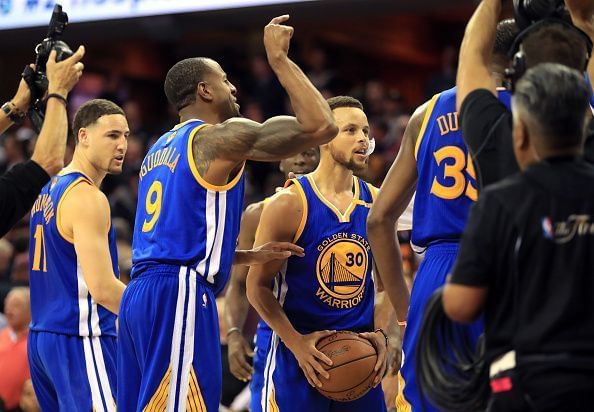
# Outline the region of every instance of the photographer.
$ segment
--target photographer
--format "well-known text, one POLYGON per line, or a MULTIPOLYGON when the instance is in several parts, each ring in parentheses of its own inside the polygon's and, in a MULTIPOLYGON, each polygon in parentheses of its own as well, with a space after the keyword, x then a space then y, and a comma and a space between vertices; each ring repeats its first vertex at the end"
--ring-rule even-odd
MULTIPOLYGON (((491 51, 495 36, 495 32, 501 9, 502 0, 483 0, 468 23, 460 51, 460 57, 457 78, 457 108, 459 112, 463 136, 473 158, 477 170, 477 179, 480 189, 511 175, 519 170, 513 155, 511 134, 512 114, 497 98, 495 83, 490 76, 491 51)), ((538 21, 538 16, 524 17, 527 21, 510 52, 517 62, 513 66, 515 73, 512 77, 519 78, 524 70, 546 62, 559 63, 582 72, 586 70, 591 49, 591 42, 587 35, 563 20, 563 16, 557 16, 553 19, 546 16, 538 21), (518 66, 517 52, 521 52, 523 58, 518 66)), ((563 6, 559 0, 537 0, 541 3, 563 6)), ((586 2, 582 0, 576 0, 567 3, 570 8, 586 2)), ((580 15, 585 16, 589 11, 583 6, 580 15)), ((515 14, 530 14, 523 9, 515 14)), ((522 5, 537 3, 525 1, 518 4, 522 5)), ((590 7, 590 18, 593 11, 590 7)), ((557 9, 556 14, 562 13, 557 9)))
MULTIPOLYGON (((66 143, 68 133, 67 104, 67 96, 82 75, 83 65, 80 61, 84 55, 84 47, 80 46, 76 53, 64 61, 56 62, 56 52, 52 50, 47 64, 48 92, 47 104, 44 123, 38 138, 31 160, 22 164, 18 164, 0 178, 0 237, 4 236, 11 227, 29 211, 42 188, 49 180, 51 175, 56 174, 63 166, 66 143)), ((0 111, 0 132, 6 130, 10 125, 23 119, 30 103, 30 91, 25 81, 21 80, 17 93, 13 99, 5 104, 0 111)))
POLYGON ((486 361, 490 368, 492 394, 488 411, 541 411, 590 410, 594 402, 594 280, 591 273, 594 262, 594 166, 583 159, 584 127, 590 92, 580 73, 559 64, 547 63, 529 70, 518 83, 512 100, 513 118, 513 149, 522 172, 484 190, 473 207, 462 240, 460 252, 450 280, 443 292, 443 307, 448 317, 459 322, 471 322, 485 309, 486 361))

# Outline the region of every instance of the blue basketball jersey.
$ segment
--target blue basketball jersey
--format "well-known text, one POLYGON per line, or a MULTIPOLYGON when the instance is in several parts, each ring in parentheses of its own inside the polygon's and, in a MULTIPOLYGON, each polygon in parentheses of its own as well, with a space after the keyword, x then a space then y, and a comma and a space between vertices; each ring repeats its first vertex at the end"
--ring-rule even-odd
POLYGON ((353 178, 354 198, 344 215, 333 205, 323 197, 311 174, 292 180, 303 200, 304 212, 299 231, 296 235, 294 243, 304 248, 305 257, 290 257, 275 279, 274 293, 295 329, 301 333, 306 333, 327 329, 362 331, 372 331, 374 324, 373 315, 374 289, 372 277, 372 255, 366 232, 366 219, 373 201, 372 193, 369 185, 355 177, 353 178))
MULTIPOLYGON (((418 178, 413 214, 412 243, 417 246, 425 248, 434 242, 447 241, 458 242, 465 226, 470 207, 477 198, 477 187, 475 169, 469 152, 464 142, 456 108, 456 87, 435 95, 429 102, 416 143, 415 150, 418 178)), ((511 96, 507 90, 499 90, 499 99, 510 108, 511 96)))
MULTIPOLYGON (((78 260, 72 239, 65 234, 60 225, 60 203, 70 190, 78 184, 94 184, 80 172, 70 172, 53 177, 49 183, 44 186, 31 211, 29 260, 30 264, 31 324, 31 330, 41 332, 49 332, 86 337, 91 337, 105 335, 116 336, 115 321, 116 316, 93 300, 84 279, 82 269, 78 260)), ((109 232, 108 239, 112 265, 115 275, 119 275, 115 230, 111 225, 109 232)))
POLYGON ((219 292, 223 289, 229 277, 238 235, 244 194, 244 177, 243 168, 231 182, 224 186, 214 186, 205 181, 200 175, 194 164, 192 142, 200 138, 199 129, 209 126, 200 120, 190 120, 165 133, 148 152, 141 166, 138 193, 138 201, 133 240, 133 278, 150 266, 163 265, 187 266, 192 268, 219 292))

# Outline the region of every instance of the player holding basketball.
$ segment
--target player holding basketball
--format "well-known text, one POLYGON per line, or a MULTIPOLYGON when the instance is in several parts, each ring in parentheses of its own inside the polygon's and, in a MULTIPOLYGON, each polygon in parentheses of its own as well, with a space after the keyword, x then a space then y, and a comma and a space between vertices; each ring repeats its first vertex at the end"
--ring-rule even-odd
POLYGON ((99 188, 106 174, 121 174, 129 130, 122 108, 107 100, 91 100, 79 108, 73 122, 76 144, 72 162, 43 188, 31 211, 30 279, 32 319, 28 345, 28 353, 32 382, 42 410, 97 411, 115 411, 116 371, 116 333, 115 320, 125 285, 117 279, 118 265, 115 232, 110 220, 109 202, 99 188))
MULTIPOLYGON (((235 377, 244 381, 250 380, 250 412, 257 412, 261 410, 261 394, 264 381, 264 369, 272 330, 263 320, 258 323, 255 339, 255 353, 252 353, 251 347, 242 334, 243 329, 250 306, 246 294, 246 282, 248 267, 238 265, 233 268, 226 295, 225 317, 229 328, 227 333, 229 369, 235 377), (247 361, 247 356, 253 356, 253 368, 247 361)), ((243 213, 237 247, 241 249, 249 249, 253 247, 257 228, 264 205, 270 198, 266 198, 262 201, 249 205, 243 213)), ((317 167, 319 160, 319 148, 311 148, 299 154, 280 161, 279 169, 288 179, 290 174, 303 175, 311 172, 317 167)))
MULTIPOLYGON (((431 405, 419 395, 415 379, 415 348, 422 321, 426 302, 436 289, 444 285, 446 277, 456 259, 459 243, 471 205, 477 198, 476 179, 474 167, 460 131, 456 106, 456 88, 438 94, 415 111, 405 131, 400 151, 385 180, 368 218, 369 238, 381 279, 394 306, 401 326, 407 324, 403 342, 403 365, 400 372, 405 388, 400 387, 396 404, 398 411, 423 410, 434 411, 431 405), (402 272, 402 261, 400 250, 395 241, 394 224, 405 209, 416 190, 413 217, 412 244, 425 250, 425 256, 420 266, 412 288, 409 307, 408 291, 402 272)), ((498 24, 492 71, 500 83, 509 60, 506 54, 517 32, 514 20, 506 20, 498 24)), ((471 326, 470 332, 475 339, 482 333, 482 325, 478 323, 471 326)), ((500 89, 500 99, 509 106, 510 94, 500 89)))
MULTIPOLYGON (((215 297, 225 286, 233 263, 251 264, 263 260, 251 252, 234 254, 239 228, 244 192, 244 165, 246 160, 275 161, 327 142, 335 136, 336 128, 328 104, 303 73, 287 56, 293 29, 282 24, 289 18, 285 15, 273 19, 264 29, 264 43, 270 65, 290 97, 296 117, 282 116, 272 118, 261 124, 240 117, 235 89, 218 63, 208 58, 193 58, 180 61, 171 68, 165 80, 165 92, 170 102, 177 108, 182 123, 164 134, 149 151, 141 166, 138 202, 133 243, 133 259, 132 280, 122 298, 118 344, 119 411, 152 411, 217 410, 221 394, 222 378, 218 320, 215 297)), ((264 253, 264 260, 276 257, 273 253, 264 253)))
POLYGON ((275 261, 251 267, 247 281, 247 289, 249 301, 274 332, 267 358, 262 396, 262 410, 266 412, 279 410, 352 411, 380 411, 386 409, 380 383, 386 368, 386 338, 381 330, 374 331, 374 286, 371 274, 372 258, 366 234, 365 221, 375 195, 375 188, 354 176, 353 172, 364 170, 367 166, 369 143, 369 125, 361 103, 352 97, 342 96, 328 99, 340 132, 331 143, 321 146, 320 164, 313 173, 291 180, 292 185, 273 196, 264 208, 255 244, 263 244, 270 241, 291 241, 304 248, 306 257, 291 257, 287 262, 275 261), (321 395, 314 387, 322 387, 324 379, 330 375, 323 369, 323 363, 330 364, 331 360, 315 348, 317 341, 331 334, 334 329, 361 332, 378 350, 378 358, 375 368, 374 389, 358 400, 344 403, 332 401, 321 395), (341 272, 341 280, 336 282, 329 273, 341 272), (270 286, 274 281, 274 291, 270 286))

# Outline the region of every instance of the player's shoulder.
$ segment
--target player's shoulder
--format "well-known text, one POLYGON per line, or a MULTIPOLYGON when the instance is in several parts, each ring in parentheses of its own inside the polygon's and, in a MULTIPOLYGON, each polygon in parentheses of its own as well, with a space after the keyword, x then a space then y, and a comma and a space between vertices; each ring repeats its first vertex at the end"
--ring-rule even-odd
POLYGON ((80 179, 72 184, 64 195, 63 202, 64 207, 73 212, 83 212, 87 213, 96 210, 109 210, 109 203, 106 195, 96 186, 86 179, 80 179))
POLYGON ((260 218, 266 202, 268 198, 267 199, 249 204, 244 211, 242 215, 242 221, 244 225, 249 222, 253 222, 257 227, 257 222, 259 222, 260 218))
POLYGON ((278 218, 288 222, 294 218, 301 216, 305 207, 307 207, 305 198, 302 190, 297 184, 291 184, 286 187, 278 191, 265 202, 263 212, 276 215, 278 218))

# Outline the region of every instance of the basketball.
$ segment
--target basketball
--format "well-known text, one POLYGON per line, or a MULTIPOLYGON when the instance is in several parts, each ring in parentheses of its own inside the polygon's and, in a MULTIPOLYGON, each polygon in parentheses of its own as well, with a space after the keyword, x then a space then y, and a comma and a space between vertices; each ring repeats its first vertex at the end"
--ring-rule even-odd
POLYGON ((329 373, 329 379, 319 378, 323 386, 317 390, 326 397, 336 401, 346 402, 355 400, 363 396, 371 389, 375 374, 374 369, 377 359, 377 352, 371 343, 366 339, 359 336, 355 332, 340 331, 321 340, 316 344, 317 349, 330 358, 333 363, 332 367, 322 364, 329 373))

